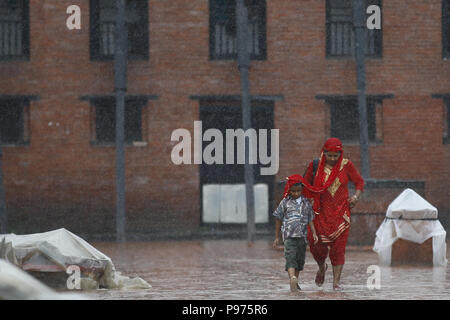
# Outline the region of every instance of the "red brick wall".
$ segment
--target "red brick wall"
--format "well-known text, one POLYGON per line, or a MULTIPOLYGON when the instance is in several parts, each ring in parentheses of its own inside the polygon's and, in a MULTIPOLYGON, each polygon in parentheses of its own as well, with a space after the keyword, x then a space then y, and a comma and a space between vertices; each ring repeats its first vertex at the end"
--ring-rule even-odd
MULTIPOLYGON (((40 100, 32 102, 30 110, 31 139, 29 147, 4 147, 4 178, 9 217, 14 231, 35 232, 55 227, 65 227, 83 233, 114 232, 115 174, 115 148, 91 145, 90 103, 79 98, 84 95, 112 94, 114 82, 113 63, 89 61, 89 1, 78 0, 82 13, 82 30, 67 30, 65 11, 72 1, 30 0, 31 55, 28 62, 0 62, 0 86, 3 94, 39 95, 40 100)), ((150 61, 130 61, 128 68, 128 94, 158 95, 159 99, 147 102, 147 147, 126 147, 127 213, 129 231, 153 233, 162 230, 195 230, 200 222, 200 191, 198 165, 177 166, 171 163, 170 154, 175 143, 170 142, 171 131, 183 127, 193 132, 193 121, 199 119, 199 102, 190 99, 190 95, 235 95, 240 93, 238 68, 235 61, 210 61, 208 0, 149 1, 150 61)), ((370 146, 371 175, 375 178, 389 179, 426 180, 426 199, 439 208, 441 213, 450 212, 447 194, 450 188, 450 146, 442 144, 443 120, 443 102, 439 99, 431 99, 431 93, 450 93, 450 62, 443 60, 441 54, 441 0, 411 0, 406 4, 396 1, 383 1, 383 59, 366 60, 367 94, 393 94, 394 98, 383 101, 382 117, 383 143, 370 146)), ((252 62, 250 91, 255 95, 282 95, 284 100, 275 102, 275 127, 280 129, 280 168, 277 181, 290 174, 303 171, 307 162, 318 153, 329 132, 328 104, 314 97, 319 94, 356 94, 355 64, 353 60, 334 60, 325 58, 325 1, 310 0, 306 1, 267 1, 267 61, 252 62)), ((345 149, 346 154, 359 168, 359 147, 349 144, 345 149)))

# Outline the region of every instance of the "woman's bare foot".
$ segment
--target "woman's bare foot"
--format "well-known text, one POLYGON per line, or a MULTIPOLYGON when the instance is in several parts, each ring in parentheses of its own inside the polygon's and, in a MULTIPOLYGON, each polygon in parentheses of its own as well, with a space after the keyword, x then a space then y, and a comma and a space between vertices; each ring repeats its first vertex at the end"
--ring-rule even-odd
POLYGON ((342 286, 338 283, 334 283, 333 286, 333 290, 336 291, 341 291, 343 290, 342 286))

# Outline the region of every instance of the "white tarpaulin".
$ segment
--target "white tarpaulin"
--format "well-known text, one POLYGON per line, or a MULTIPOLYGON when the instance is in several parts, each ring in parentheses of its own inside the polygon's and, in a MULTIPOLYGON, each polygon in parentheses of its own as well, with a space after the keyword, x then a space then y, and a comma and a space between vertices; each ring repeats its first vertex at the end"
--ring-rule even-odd
POLYGON ((51 289, 6 260, 0 259, 0 300, 64 300, 66 299, 75 300, 88 299, 85 297, 75 293, 59 293, 51 289))
POLYGON ((380 226, 376 233, 376 238, 373 250, 379 254, 380 265, 391 265, 391 259, 392 245, 399 239, 401 239, 421 244, 432 237, 433 257, 433 266, 444 266, 447 264, 446 253, 446 231, 437 219, 438 215, 438 210, 414 191, 410 189, 405 189, 389 206, 386 214, 386 218, 380 226))
POLYGON ((115 268, 110 258, 99 251, 81 238, 63 228, 43 233, 23 235, 8 234, 4 235, 0 235, 0 258, 5 259, 10 262, 27 271, 48 272, 67 272, 67 268, 71 268, 68 273, 73 270, 73 266, 79 268, 81 276, 81 289, 100 287, 111 289, 118 288, 151 288, 149 284, 140 278, 131 279, 116 272, 115 268))

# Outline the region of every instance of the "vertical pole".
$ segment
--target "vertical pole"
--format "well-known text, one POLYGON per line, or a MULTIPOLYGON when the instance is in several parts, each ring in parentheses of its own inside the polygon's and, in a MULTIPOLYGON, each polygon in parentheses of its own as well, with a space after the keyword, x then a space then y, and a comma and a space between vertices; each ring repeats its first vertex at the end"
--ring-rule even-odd
POLYGON ((116 240, 119 242, 124 242, 126 238, 125 231, 126 216, 125 215, 125 151, 124 147, 125 139, 125 96, 127 84, 127 37, 125 21, 125 0, 116 0, 116 7, 117 11, 115 29, 114 63, 116 106, 116 126, 115 130, 116 156, 116 240))
POLYGON ((1 142, 1 134, 0 136, 0 234, 6 234, 7 232, 7 219, 6 206, 3 181, 3 169, 2 158, 3 156, 1 142))
POLYGON ((364 5, 365 1, 357 0, 353 0, 353 16, 355 36, 355 53, 357 70, 357 86, 360 134, 360 148, 361 172, 364 179, 370 178, 369 152, 368 125, 366 91, 365 62, 366 27, 365 18, 365 10, 364 5))
MULTIPOLYGON (((240 73, 241 101, 243 120, 243 129, 246 133, 251 127, 251 111, 249 87, 249 75, 250 59, 248 47, 249 41, 248 18, 248 10, 244 3, 244 0, 236 0, 237 38, 238 66, 240 73)), ((255 233, 255 216, 254 193, 254 179, 253 166, 250 162, 249 156, 250 144, 249 137, 246 137, 245 156, 245 184, 246 196, 247 218, 247 224, 248 242, 251 243, 254 241, 255 233)))

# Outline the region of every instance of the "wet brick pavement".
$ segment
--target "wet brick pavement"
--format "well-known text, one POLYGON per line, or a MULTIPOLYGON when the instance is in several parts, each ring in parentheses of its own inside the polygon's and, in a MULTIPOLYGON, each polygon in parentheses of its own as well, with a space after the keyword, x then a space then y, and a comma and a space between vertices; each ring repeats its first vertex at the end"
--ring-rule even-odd
POLYGON ((318 288, 314 282, 317 266, 308 250, 304 271, 300 275, 300 284, 302 289, 301 293, 290 293, 287 275, 284 269, 284 261, 283 251, 272 249, 270 240, 257 240, 250 247, 246 240, 200 240, 198 241, 166 241, 132 242, 121 244, 101 242, 92 244, 99 250, 110 256, 117 270, 128 276, 139 276, 151 284, 152 288, 145 290, 107 290, 85 291, 84 294, 93 299, 103 299, 202 300, 238 300, 243 299, 248 300, 269 299, 273 300, 312 299, 345 299, 349 300, 370 299, 394 300, 401 299, 450 299, 450 267, 422 267, 414 266, 380 267, 381 275, 380 289, 369 289, 367 285, 368 279, 373 273, 368 273, 369 266, 378 264, 378 255, 368 247, 348 247, 341 280, 344 290, 336 293, 332 289, 332 278, 331 267, 327 272, 323 288, 318 288))

